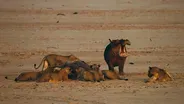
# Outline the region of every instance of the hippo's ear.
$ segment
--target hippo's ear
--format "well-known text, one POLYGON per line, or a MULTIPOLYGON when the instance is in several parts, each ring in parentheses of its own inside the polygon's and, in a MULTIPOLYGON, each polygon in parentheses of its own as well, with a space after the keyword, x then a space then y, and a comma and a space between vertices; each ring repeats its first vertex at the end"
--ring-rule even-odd
POLYGON ((92 66, 94 65, 89 65, 90 68, 94 67, 92 66))
POLYGON ((111 38, 110 40, 109 38, 110 44, 112 42, 111 38))

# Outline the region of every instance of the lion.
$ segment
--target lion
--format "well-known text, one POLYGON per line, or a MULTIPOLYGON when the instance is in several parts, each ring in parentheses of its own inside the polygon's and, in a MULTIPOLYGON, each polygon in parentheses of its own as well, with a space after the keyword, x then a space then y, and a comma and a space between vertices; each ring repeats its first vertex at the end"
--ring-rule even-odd
POLYGON ((22 73, 16 78, 15 79, 16 82, 21 81, 35 81, 40 77, 42 76, 42 72, 24 72, 22 73))
POLYGON ((154 82, 158 81, 163 82, 168 81, 172 81, 173 79, 171 75, 165 70, 157 67, 149 67, 148 74, 149 79, 145 82, 147 83, 150 82, 154 82))
POLYGON ((86 62, 79 60, 81 61, 70 62, 66 62, 62 67, 61 65, 61 69, 63 67, 70 67, 71 69, 71 73, 69 74, 69 78, 75 80, 77 79, 77 76, 76 69, 82 68, 86 70, 92 70, 99 69, 100 65, 98 64, 87 64, 86 62))
POLYGON ((89 65, 91 69, 91 70, 95 70, 99 71, 100 70, 100 66, 102 65, 99 64, 93 64, 89 65))
POLYGON ((116 79, 128 81, 128 79, 120 76, 116 71, 106 70, 102 70, 102 72, 105 78, 108 79, 112 80, 116 79))
POLYGON ((89 71, 82 68, 78 68, 77 70, 76 68, 77 75, 77 79, 83 81, 90 81, 95 82, 96 80, 94 74, 89 71))
MULTIPOLYGON (((47 68, 51 67, 51 69, 57 67, 64 65, 66 62, 70 62, 70 61, 74 62, 75 61, 79 61, 80 59, 73 55, 66 56, 54 54, 51 54, 47 55, 43 58, 41 62, 38 66, 37 68, 35 63, 34 66, 34 68, 37 69, 43 64, 42 71, 47 69, 47 68)), ((48 70, 51 72, 53 72, 53 70, 48 70)))
POLYGON ((60 69, 60 71, 53 73, 45 73, 36 81, 39 82, 55 82, 64 81, 68 81, 69 80, 68 77, 68 73, 69 75, 71 71, 69 67, 64 67, 66 68, 60 69))
POLYGON ((77 70, 76 68, 77 75, 77 79, 81 80, 82 81, 89 81, 93 82, 98 81, 96 82, 104 81, 105 80, 103 74, 98 71, 94 70, 86 70, 83 68, 78 68, 77 70))
POLYGON ((94 74, 96 81, 100 82, 101 81, 105 81, 105 79, 101 69, 100 68, 100 64, 93 64, 89 66, 93 69, 89 71, 93 73, 94 73, 94 74))
POLYGON ((109 38, 110 43, 106 46, 104 53, 104 59, 106 62, 108 66, 109 70, 114 71, 114 67, 118 66, 119 68, 119 73, 120 75, 124 75, 124 66, 126 59, 128 55, 126 47, 126 45, 131 45, 130 41, 127 39, 122 39, 110 40, 109 38))

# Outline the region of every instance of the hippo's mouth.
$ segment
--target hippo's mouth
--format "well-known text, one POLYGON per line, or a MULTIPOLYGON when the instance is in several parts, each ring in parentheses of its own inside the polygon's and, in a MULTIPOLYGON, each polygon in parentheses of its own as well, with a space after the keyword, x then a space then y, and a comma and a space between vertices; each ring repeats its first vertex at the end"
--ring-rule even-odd
POLYGON ((127 50, 126 52, 126 47, 124 46, 120 46, 119 52, 119 56, 122 57, 127 57, 128 55, 127 50))

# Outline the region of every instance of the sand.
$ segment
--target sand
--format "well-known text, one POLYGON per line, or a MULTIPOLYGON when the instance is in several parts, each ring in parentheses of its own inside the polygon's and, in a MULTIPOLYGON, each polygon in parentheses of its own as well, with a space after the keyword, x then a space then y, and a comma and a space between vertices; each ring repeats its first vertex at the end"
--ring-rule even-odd
POLYGON ((151 1, 145 0, 99 0, 16 0, 0 0, 0 104, 9 104, 13 103, 20 104, 31 104, 35 103, 42 104, 103 104, 153 104, 157 103, 162 104, 182 104, 184 101, 183 97, 184 95, 184 41, 184 0, 155 0, 151 1), (88 82, 76 81, 52 83, 20 82, 21 83, 14 82, 14 78, 22 72, 34 71, 33 64, 39 64, 42 58, 47 54, 54 53, 64 55, 74 54, 81 59, 89 63, 94 63, 101 64, 101 69, 108 70, 108 68, 103 57, 103 53, 106 46, 109 43, 108 38, 113 39, 120 39, 122 38, 131 40, 131 46, 127 46, 127 49, 130 55, 127 59, 125 65, 124 70, 129 81, 115 80, 109 80, 101 82, 88 82), (175 81, 163 82, 149 84, 143 82, 147 79, 148 66, 155 66, 166 69, 170 72, 175 81), (7 75, 8 79, 4 78, 7 75))

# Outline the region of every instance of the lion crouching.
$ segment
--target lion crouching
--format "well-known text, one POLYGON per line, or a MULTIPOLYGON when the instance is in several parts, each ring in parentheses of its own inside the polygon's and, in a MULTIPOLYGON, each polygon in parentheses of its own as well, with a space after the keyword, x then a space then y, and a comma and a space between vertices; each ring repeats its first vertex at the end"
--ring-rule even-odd
POLYGON ((162 82, 167 81, 171 81, 174 79, 172 77, 166 70, 158 68, 159 67, 149 67, 148 74, 149 79, 145 82, 153 82, 158 81, 162 82))

